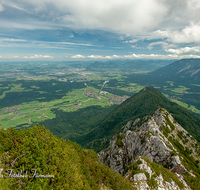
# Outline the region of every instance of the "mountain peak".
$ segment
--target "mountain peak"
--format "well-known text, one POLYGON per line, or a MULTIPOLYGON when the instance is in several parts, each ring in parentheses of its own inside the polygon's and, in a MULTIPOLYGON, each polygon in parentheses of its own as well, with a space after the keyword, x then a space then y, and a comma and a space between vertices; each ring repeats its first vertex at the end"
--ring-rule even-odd
POLYGON ((174 103, 169 100, 158 90, 152 87, 146 87, 138 93, 134 95, 128 99, 112 111, 107 117, 103 119, 99 126, 92 131, 78 139, 76 141, 85 147, 93 149, 98 152, 103 149, 109 146, 109 139, 114 135, 122 131, 121 127, 131 120, 135 120, 139 117, 141 119, 147 115, 153 115, 156 110, 160 108, 164 108, 174 115, 173 116, 177 122, 195 137, 200 141, 200 130, 199 128, 200 118, 194 115, 188 110, 174 103))

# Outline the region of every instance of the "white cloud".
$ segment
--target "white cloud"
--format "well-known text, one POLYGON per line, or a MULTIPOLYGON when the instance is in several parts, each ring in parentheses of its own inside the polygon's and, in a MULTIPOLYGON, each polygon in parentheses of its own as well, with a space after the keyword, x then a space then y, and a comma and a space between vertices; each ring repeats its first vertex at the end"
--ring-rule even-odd
POLYGON ((149 39, 163 38, 167 40, 169 42, 178 44, 179 43, 193 43, 200 44, 200 22, 194 23, 195 22, 191 22, 189 23, 183 27, 179 28, 178 29, 178 26, 176 30, 173 29, 159 30, 154 31, 149 37, 149 39))
POLYGON ((19 20, 13 21, 15 20, 5 20, 1 19, 0 22, 0 26, 3 28, 11 29, 15 28, 13 29, 30 30, 34 30, 38 29, 51 30, 57 28, 55 27, 58 27, 53 24, 47 23, 49 22, 44 22, 39 20, 31 19, 23 19, 23 21, 19 20))
POLYGON ((73 45, 80 46, 94 46, 91 44, 80 43, 66 42, 54 42, 52 43, 61 44, 73 45))
POLYGON ((162 46, 162 48, 166 49, 167 48, 176 46, 174 44, 170 44, 166 42, 162 41, 157 41, 159 42, 153 42, 148 45, 147 47, 150 51, 154 46, 159 46, 157 45, 162 46))
POLYGON ((90 55, 86 57, 96 59, 100 59, 105 58, 103 56, 99 55, 90 55))
POLYGON ((99 59, 115 59, 122 58, 122 56, 115 55, 109 56, 95 55, 90 55, 86 56, 78 54, 70 57, 73 58, 84 58, 99 59))
POLYGON ((101 59, 116 59, 123 58, 123 56, 114 55, 110 56, 94 55, 91 55, 87 56, 88 58, 101 59))
POLYGON ((21 7, 15 4, 15 1, 13 4, 11 1, 7 0, 6 4, 4 1, 4 5, 5 4, 8 6, 22 11, 28 12, 30 12, 21 7))
POLYGON ((105 59, 111 59, 113 57, 109 56, 105 56, 105 59))
POLYGON ((28 55, 30 56, 26 55, 22 56, 18 55, 14 55, 12 56, 0 56, 0 58, 5 59, 42 59, 47 58, 51 59, 55 57, 48 55, 28 55))
MULTIPOLYGON (((26 48, 46 48, 65 49, 69 49, 76 46, 87 46, 85 47, 96 46, 94 45, 86 43, 82 43, 66 42, 53 42, 45 41, 27 40, 23 39, 7 38, 0 38, 0 47, 9 47, 26 48)), ((99 45, 95 45, 97 46, 99 45)))
POLYGON ((17 58, 21 57, 19 56, 13 56, 14 59, 17 58))
POLYGON ((27 40, 21 39, 7 38, 0 38, 0 42, 23 42, 27 40))
POLYGON ((200 58, 200 56, 196 55, 185 55, 169 54, 165 55, 161 54, 133 54, 131 55, 124 55, 124 58, 133 59, 177 59, 192 58, 200 58))
POLYGON ((115 55, 111 56, 114 58, 121 58, 121 56, 115 55))
POLYGON ((200 58, 200 56, 196 55, 189 54, 189 55, 170 54, 138 54, 122 55, 116 55, 108 56, 110 55, 105 56, 99 55, 93 55, 85 56, 77 54, 78 55, 72 56, 70 57, 73 58, 84 58, 101 59, 176 59, 193 58, 200 58))
POLYGON ((153 34, 151 34, 147 37, 148 39, 163 38, 167 38, 169 36, 169 32, 166 30, 162 30, 158 29, 160 30, 155 30, 155 31, 151 33, 153 34))
POLYGON ((4 11, 4 8, 0 2, 0 12, 4 11))
POLYGON ((200 43, 200 23, 196 24, 191 23, 190 25, 185 27, 185 28, 180 31, 177 31, 169 32, 168 39, 174 43, 200 43))
MULTIPOLYGON (((13 15, 8 17, 5 15, 0 19, 0 27, 10 29, 14 28, 22 30, 25 29, 32 30, 39 29, 50 30, 55 29, 64 30, 68 29, 77 30, 84 32, 90 31, 90 29, 115 32, 121 35, 121 40, 131 45, 140 40, 147 39, 162 39, 166 42, 156 42, 149 44, 148 48, 151 49, 155 46, 161 45, 163 49, 167 49, 169 52, 174 50, 168 48, 175 46, 172 43, 176 44, 181 43, 194 43, 195 45, 200 44, 200 24, 199 20, 200 6, 200 0, 139 0, 101 0, 97 1, 91 0, 56 0, 8 0, 4 1, 0 0, 0 11, 5 11, 8 6, 14 10, 6 15, 9 15, 13 12, 13 15), (14 19, 21 14, 25 17, 22 18, 14 19), (129 38, 131 40, 124 41, 129 38)), ((47 48, 65 48, 61 45, 93 46, 88 43, 82 43, 62 42, 56 47, 52 47, 50 41, 47 48)), ((73 34, 67 36, 74 38, 73 34)), ((112 58, 114 56, 108 56, 108 58, 112 58)), ((77 54, 74 58, 78 58, 77 54)))
POLYGON ((78 54, 76 55, 70 57, 72 58, 85 58, 85 56, 78 54))
POLYGON ((200 46, 196 46, 192 47, 187 47, 175 49, 170 49, 164 50, 167 52, 180 55, 181 54, 183 54, 196 53, 200 52, 200 46))
POLYGON ((110 29, 115 31, 119 31, 123 33, 136 33, 139 31, 145 30, 147 27, 151 28, 159 23, 161 17, 166 10, 165 6, 158 0, 139 0, 141 1, 133 0, 103 0, 99 1, 87 0, 66 1, 60 0, 60 3, 56 2, 57 9, 64 11, 62 19, 67 23, 70 23, 77 28, 103 29, 110 29), (67 14, 64 13, 67 9, 67 14))
POLYGON ((29 59, 36 59, 47 58, 51 58, 51 59, 55 57, 48 55, 34 55, 32 56, 25 56, 22 58, 29 59))
POLYGON ((135 43, 139 40, 135 39, 130 40, 124 42, 126 43, 135 43))
POLYGON ((17 55, 16 55, 14 56, 0 56, 1 59, 16 59, 21 57, 17 55))
POLYGON ((135 34, 152 29, 160 23, 164 18, 167 12, 167 9, 164 1, 156 0, 122 0, 103 0, 99 1, 89 0, 76 0, 72 1, 60 0, 33 0, 7 0, 12 3, 12 7, 14 4, 16 8, 29 11, 31 16, 32 15, 36 14, 38 17, 51 19, 60 25, 71 27, 75 29, 100 29, 107 30, 116 31, 123 34, 128 34, 130 35, 135 34))
MULTIPOLYGON (((61 27, 70 27, 74 29, 94 29, 107 30, 135 37, 134 39, 124 42, 126 43, 135 43, 138 39, 145 38, 152 38, 157 39, 161 37, 168 38, 168 40, 174 43, 200 43, 200 25, 199 20, 200 4, 200 0, 139 0, 101 0, 97 1, 91 0, 76 0, 72 1, 68 0, 9 0, 5 0, 3 5, 11 7, 29 14, 26 19, 22 19, 13 21, 1 20, 0 23, 1 27, 24 29, 29 29, 31 30, 39 28, 44 29, 53 29, 61 27)), ((4 9, 0 3, 0 12, 4 9)))
MULTIPOLYGON (((138 54, 120 55, 114 55, 110 56, 110 55, 105 56, 99 55, 89 55, 87 56, 78 54, 70 57, 71 58, 83 58, 100 59, 176 59, 193 58, 200 58, 200 56, 199 55, 195 55, 189 54, 190 55, 172 54, 138 54)), ((4 60, 13 59, 20 60, 25 59, 29 60, 34 59, 51 59, 55 57, 48 55, 20 55, 22 56, 16 55, 13 56, 0 56, 0 59, 6 59, 4 60)), ((67 57, 69 56, 64 56, 67 57)))
POLYGON ((200 8, 200 4, 198 0, 170 0, 166 1, 156 0, 122 0, 103 0, 99 1, 87 0, 76 0, 72 1, 60 0, 54 1, 56 0, 19 0, 17 1, 11 0, 13 7, 22 9, 23 10, 28 10, 30 13, 35 12, 39 16, 51 18, 67 26, 78 28, 93 29, 107 29, 116 31, 121 33, 130 35, 143 33, 147 31, 153 30, 155 31, 159 28, 164 28, 179 27, 179 30, 183 26, 188 24, 192 21, 196 23, 199 19, 198 18, 200 8), (20 5, 15 5, 18 3, 20 5))

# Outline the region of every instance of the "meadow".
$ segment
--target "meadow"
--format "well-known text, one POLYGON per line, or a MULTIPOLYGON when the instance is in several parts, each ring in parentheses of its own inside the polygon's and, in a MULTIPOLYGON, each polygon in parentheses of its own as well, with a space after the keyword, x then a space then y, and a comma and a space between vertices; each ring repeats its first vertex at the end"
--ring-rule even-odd
POLYGON ((77 112, 78 110, 93 106, 99 106, 106 109, 114 105, 118 105, 134 94, 137 93, 146 86, 153 86, 158 89, 170 100, 190 110, 197 115, 200 114, 200 102, 198 101, 200 97, 200 84, 193 84, 177 81, 171 81, 160 78, 149 77, 146 70, 137 70, 133 69, 121 70, 113 68, 107 68, 92 70, 87 70, 87 62, 81 63, 72 62, 74 63, 30 63, 0 64, 0 122, 3 128, 14 127, 28 127, 36 123, 45 123, 45 121, 54 119, 57 117, 56 113, 64 113, 77 112), (102 86, 105 81, 108 81, 102 89, 102 86), (102 91, 100 94, 100 88, 102 91))

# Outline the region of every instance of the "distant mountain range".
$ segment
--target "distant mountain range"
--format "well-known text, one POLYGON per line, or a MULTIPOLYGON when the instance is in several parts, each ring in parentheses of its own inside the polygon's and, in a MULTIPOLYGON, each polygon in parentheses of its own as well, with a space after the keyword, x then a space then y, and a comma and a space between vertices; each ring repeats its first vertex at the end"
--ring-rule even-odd
POLYGON ((165 60, 113 60, 115 61, 110 61, 102 62, 98 61, 91 63, 86 66, 86 70, 96 71, 97 70, 114 69, 127 70, 144 71, 152 71, 157 69, 163 67, 172 62, 173 61, 165 60))
POLYGON ((131 120, 134 120, 138 118, 142 118, 147 115, 152 115, 156 110, 160 108, 164 108, 168 110, 173 116, 178 123, 190 133, 200 142, 200 118, 196 116, 190 111, 169 100, 156 89, 152 87, 146 87, 138 93, 134 95, 128 99, 116 108, 108 115, 103 119, 99 126, 90 132, 83 136, 77 138, 74 140, 84 147, 91 148, 98 152, 99 151, 109 146, 109 139, 115 134, 121 132, 121 127, 131 120))
POLYGON ((150 73, 150 75, 159 76, 160 76, 173 79, 174 78, 178 79, 179 78, 183 80, 197 81, 200 82, 200 59, 183 59, 174 62, 168 65, 158 69, 150 73))

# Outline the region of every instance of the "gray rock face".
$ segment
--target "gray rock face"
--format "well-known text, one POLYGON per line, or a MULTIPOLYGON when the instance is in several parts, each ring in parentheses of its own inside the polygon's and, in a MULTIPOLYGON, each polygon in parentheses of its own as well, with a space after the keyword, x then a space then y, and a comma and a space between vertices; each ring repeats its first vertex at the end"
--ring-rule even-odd
POLYGON ((179 156, 173 156, 172 159, 172 164, 175 166, 170 170, 175 173, 185 174, 189 171, 181 164, 180 158, 179 160, 179 156))
POLYGON ((140 173, 136 174, 132 177, 134 177, 134 181, 142 181, 147 180, 147 178, 145 174, 143 173, 140 173))
POLYGON ((151 169, 147 164, 143 162, 143 164, 140 164, 138 167, 139 171, 140 170, 146 171, 149 175, 149 176, 151 180, 152 173, 153 173, 151 169))
MULTIPOLYGON (((129 178, 130 181, 133 182, 133 189, 142 190, 144 190, 155 189, 155 185, 154 187, 149 186, 148 180, 153 178, 156 184, 156 189, 161 190, 180 190, 179 186, 175 183, 172 179, 168 181, 165 181, 162 174, 161 173, 155 177, 155 171, 152 171, 152 170, 148 163, 140 157, 138 157, 138 161, 139 160, 142 162, 136 167, 143 173, 138 173, 131 176, 131 172, 129 171, 126 178, 129 178)), ((184 187, 182 188, 185 190, 191 190, 191 189, 184 180, 183 176, 179 174, 176 173, 177 176, 182 183, 184 187)))
POLYGON ((158 185, 158 189, 161 190, 169 190, 167 189, 172 190, 179 190, 181 189, 177 186, 179 185, 176 185, 174 181, 172 181, 169 183, 170 182, 165 182, 162 176, 163 175, 159 175, 156 179, 158 185))
POLYGON ((184 174, 188 171, 181 163, 179 156, 175 156, 173 152, 178 152, 163 134, 162 128, 166 128, 170 131, 172 131, 171 127, 167 123, 166 118, 166 114, 170 122, 174 124, 174 119, 167 111, 163 109, 159 109, 154 113, 153 117, 147 117, 142 120, 144 120, 143 124, 139 118, 134 122, 128 122, 124 129, 125 134, 121 133, 116 136, 114 136, 110 144, 108 151, 101 151, 99 155, 99 162, 103 163, 107 165, 112 169, 116 170, 118 173, 123 174, 126 172, 126 165, 132 165, 135 161, 137 156, 145 156, 153 162, 160 164, 164 166, 168 166, 168 168, 175 172, 184 174), (131 128, 137 128, 137 131, 130 131, 131 128))

